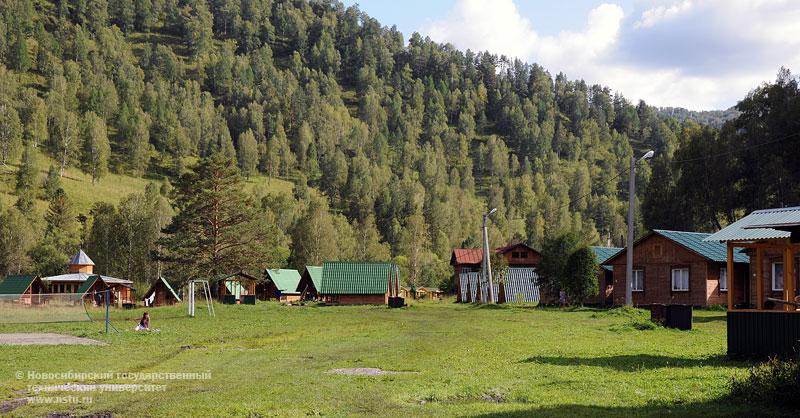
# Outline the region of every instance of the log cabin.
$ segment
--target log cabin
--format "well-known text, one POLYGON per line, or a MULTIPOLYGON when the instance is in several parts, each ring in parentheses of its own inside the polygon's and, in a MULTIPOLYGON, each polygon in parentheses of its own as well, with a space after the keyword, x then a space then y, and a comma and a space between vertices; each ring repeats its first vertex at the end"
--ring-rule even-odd
POLYGON ((613 266, 606 263, 610 258, 623 250, 623 248, 613 247, 591 246, 590 248, 594 254, 599 267, 598 276, 598 295, 588 298, 586 303, 595 305, 608 306, 613 304, 613 290, 614 286, 613 271, 613 266))
MULTIPOLYGON (((632 286, 633 304, 637 306, 656 304, 685 304, 701 307, 727 304, 728 280, 726 265, 726 245, 706 240, 712 234, 692 232, 660 230, 653 230, 633 243, 633 271, 632 286)), ((622 249, 604 263, 613 267, 613 301, 615 305, 623 305, 625 301, 627 251, 622 249)), ((732 273, 738 281, 747 276, 749 258, 745 253, 737 252, 734 258, 734 268, 732 273)))
MULTIPOLYGON (((80 293, 79 291, 85 282, 94 275, 94 270, 95 264, 83 250, 79 249, 77 253, 71 257, 68 266, 68 273, 54 276, 42 277, 43 283, 47 286, 50 293, 80 293)), ((111 289, 112 293, 113 301, 119 304, 131 304, 135 303, 135 299, 133 286, 133 281, 107 276, 101 275, 103 282, 111 289)))
POLYGON ((143 300, 146 306, 169 306, 181 302, 181 299, 177 293, 165 278, 159 277, 150 287, 144 295, 143 300))
POLYGON ((301 300, 301 293, 297 290, 301 279, 301 275, 297 270, 291 269, 267 269, 265 272, 269 287, 273 293, 266 298, 271 299, 276 299, 282 302, 294 302, 301 300))
POLYGON ((296 290, 304 300, 316 300, 318 297, 318 290, 321 286, 322 272, 322 266, 306 266, 306 267, 301 277, 296 290))
POLYGON ((399 293, 399 267, 393 263, 385 262, 358 262, 337 261, 323 263, 322 274, 319 291, 319 299, 327 303, 340 304, 389 304, 389 297, 397 297, 399 293))
POLYGON ((8 275, 0 283, 0 301, 7 302, 17 302, 28 305, 41 303, 43 300, 40 295, 44 294, 46 289, 39 275, 8 275), (7 299, 12 296, 14 300, 7 299))

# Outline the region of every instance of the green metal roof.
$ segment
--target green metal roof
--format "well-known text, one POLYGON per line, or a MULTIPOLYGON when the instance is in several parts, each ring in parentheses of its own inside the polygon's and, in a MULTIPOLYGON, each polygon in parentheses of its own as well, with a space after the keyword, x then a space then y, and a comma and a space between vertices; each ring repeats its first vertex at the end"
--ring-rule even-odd
POLYGON ((8 275, 0 283, 0 294, 12 295, 24 293, 38 276, 34 275, 8 275))
MULTIPOLYGON (((323 267, 321 266, 307 266, 306 271, 309 275, 315 288, 318 292, 321 287, 323 267)), ((297 290, 300 291, 300 289, 297 290)))
POLYGON ((720 242, 735 241, 754 241, 766 239, 773 239, 788 238, 792 235, 789 231, 785 231, 773 228, 790 227, 795 227, 800 225, 800 207, 791 207, 787 208, 764 209, 755 211, 706 238, 707 241, 716 241, 720 242))
POLYGON ((269 278, 270 278, 281 293, 292 293, 297 291, 297 288, 301 278, 300 274, 297 270, 291 269, 267 269, 266 271, 269 278))
POLYGON ((98 275, 92 275, 87 278, 81 285, 76 292, 80 294, 85 294, 92 286, 97 280, 101 280, 100 276, 98 275))
POLYGON ((153 283, 145 294, 145 297, 149 297, 149 296, 154 290, 156 285, 159 281, 163 282, 167 289, 168 289, 178 302, 182 302, 179 296, 166 279, 161 276, 153 283))
MULTIPOLYGON (((719 262, 727 262, 727 247, 719 242, 705 240, 712 234, 704 233, 675 231, 663 230, 653 230, 653 232, 681 245, 703 256, 712 261, 719 262)), ((747 255, 738 251, 734 251, 734 262, 748 263, 749 259, 747 255)))
POLYGON ((591 246, 590 248, 594 253, 598 264, 602 265, 609 259, 613 256, 620 252, 624 248, 615 247, 611 247, 591 246))
POLYGON ((318 290, 320 294, 384 294, 388 292, 389 278, 397 272, 397 267, 394 263, 382 262, 323 262, 321 286, 318 290))

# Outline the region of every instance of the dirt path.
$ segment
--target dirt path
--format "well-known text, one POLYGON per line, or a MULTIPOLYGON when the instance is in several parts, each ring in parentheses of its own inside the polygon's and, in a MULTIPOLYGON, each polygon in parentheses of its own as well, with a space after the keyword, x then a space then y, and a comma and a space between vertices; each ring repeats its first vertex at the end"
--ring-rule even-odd
POLYGON ((0 335, 0 345, 106 345, 105 343, 92 339, 52 333, 6 333, 0 335))

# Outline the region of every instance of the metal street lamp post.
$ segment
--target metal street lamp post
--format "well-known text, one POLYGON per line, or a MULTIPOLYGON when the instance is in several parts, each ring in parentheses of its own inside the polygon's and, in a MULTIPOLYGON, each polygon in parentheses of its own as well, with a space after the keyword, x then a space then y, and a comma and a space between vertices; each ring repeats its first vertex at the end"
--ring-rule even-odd
POLYGON ((490 303, 495 303, 494 291, 492 281, 492 277, 490 257, 488 238, 487 220, 490 215, 494 214, 497 210, 497 208, 493 208, 487 213, 483 215, 483 275, 484 279, 488 279, 488 283, 489 287, 488 292, 490 303))
POLYGON ((626 245, 627 249, 626 256, 626 278, 625 301, 625 305, 630 306, 633 304, 632 298, 633 272, 633 252, 634 230, 634 222, 635 182, 635 175, 636 165, 640 162, 652 158, 654 154, 654 150, 648 150, 642 157, 637 160, 635 156, 631 158, 630 162, 629 181, 629 201, 626 245))

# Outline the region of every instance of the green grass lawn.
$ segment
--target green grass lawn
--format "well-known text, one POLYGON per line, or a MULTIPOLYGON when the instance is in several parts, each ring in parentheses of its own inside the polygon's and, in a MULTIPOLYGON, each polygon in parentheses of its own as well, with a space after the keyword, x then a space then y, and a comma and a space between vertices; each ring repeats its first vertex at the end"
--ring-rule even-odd
MULTIPOLYGON (((674 416, 789 415, 788 411, 739 404, 727 398, 729 378, 743 373, 750 364, 725 359, 725 312, 695 311, 695 329, 688 332, 664 329, 639 331, 629 325, 630 318, 588 308, 571 311, 524 307, 477 307, 447 303, 420 303, 395 311, 382 306, 338 307, 305 306, 293 307, 264 302, 254 306, 217 306, 217 318, 187 318, 183 306, 151 309, 153 334, 131 331, 143 309, 113 312, 114 323, 122 332, 105 337, 100 322, 0 326, 0 332, 57 332, 105 340, 108 346, 0 347, 0 395, 5 401, 29 395, 27 385, 65 383, 69 381, 16 379, 16 372, 209 372, 209 380, 146 381, 133 383, 166 384, 164 393, 95 393, 91 404, 21 406, 10 414, 24 416, 66 412, 78 415, 108 411, 115 416, 475 416, 674 416), (349 376, 327 373, 331 368, 372 367, 409 373, 378 376, 349 376)), ((132 383, 121 379, 71 382, 75 383, 132 383)))

